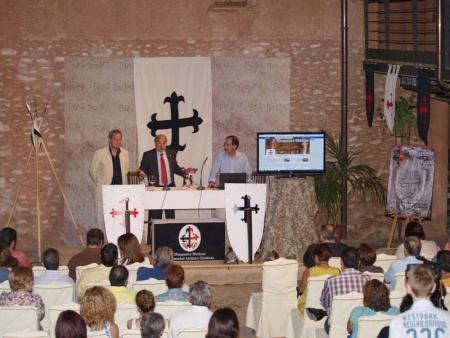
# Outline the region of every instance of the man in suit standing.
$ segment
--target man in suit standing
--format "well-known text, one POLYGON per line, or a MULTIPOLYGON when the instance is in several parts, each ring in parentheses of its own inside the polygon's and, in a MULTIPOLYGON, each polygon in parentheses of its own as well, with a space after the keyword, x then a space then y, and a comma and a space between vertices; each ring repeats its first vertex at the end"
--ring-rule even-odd
POLYGON ((102 185, 121 185, 127 183, 127 174, 129 170, 129 159, 128 150, 121 148, 122 134, 120 130, 115 129, 110 131, 108 135, 109 146, 96 150, 91 161, 89 169, 89 173, 95 184, 94 189, 95 211, 97 227, 99 228, 106 234, 103 209, 103 204, 102 185))
MULTIPOLYGON (((159 134, 154 138, 155 148, 144 153, 140 164, 139 173, 141 177, 152 175, 156 176, 155 177, 156 186, 163 187, 175 187, 174 174, 182 176, 184 175, 184 171, 177 163, 175 150, 167 149, 167 138, 164 134, 159 134)), ((175 219, 175 210, 171 209, 165 209, 165 219, 175 219)), ((151 215, 152 219, 162 219, 162 210, 152 210, 151 215)))

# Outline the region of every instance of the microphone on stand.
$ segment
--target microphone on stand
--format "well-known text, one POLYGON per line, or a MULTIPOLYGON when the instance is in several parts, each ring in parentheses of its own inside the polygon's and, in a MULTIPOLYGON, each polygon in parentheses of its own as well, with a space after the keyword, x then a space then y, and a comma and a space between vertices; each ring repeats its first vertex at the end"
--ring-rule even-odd
POLYGON ((202 184, 203 171, 204 167, 205 164, 208 158, 208 156, 207 156, 204 161, 201 168, 200 186, 196 188, 198 189, 196 190, 205 190, 205 188, 202 184))

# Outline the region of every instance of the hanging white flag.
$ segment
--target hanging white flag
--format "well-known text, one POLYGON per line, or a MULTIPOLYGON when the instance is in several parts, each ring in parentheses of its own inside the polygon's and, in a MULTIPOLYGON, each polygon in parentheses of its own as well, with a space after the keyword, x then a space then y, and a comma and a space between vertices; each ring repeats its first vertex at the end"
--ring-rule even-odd
POLYGON ((394 129, 395 123, 395 105, 396 85, 399 72, 401 65, 389 65, 386 79, 384 101, 384 116, 386 120, 387 126, 392 135, 394 129))

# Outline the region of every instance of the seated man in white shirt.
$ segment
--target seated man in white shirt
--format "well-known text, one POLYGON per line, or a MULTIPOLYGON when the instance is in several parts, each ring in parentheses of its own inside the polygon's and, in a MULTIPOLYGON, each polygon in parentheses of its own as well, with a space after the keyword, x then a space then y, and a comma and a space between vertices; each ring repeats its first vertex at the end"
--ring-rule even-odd
POLYGON ((209 309, 212 297, 212 288, 208 283, 202 280, 200 280, 190 285, 189 292, 189 300, 192 305, 189 309, 177 311, 173 313, 170 319, 170 323, 169 338, 176 338, 177 334, 180 329, 199 328, 203 328, 207 329, 209 321, 213 313, 209 309))

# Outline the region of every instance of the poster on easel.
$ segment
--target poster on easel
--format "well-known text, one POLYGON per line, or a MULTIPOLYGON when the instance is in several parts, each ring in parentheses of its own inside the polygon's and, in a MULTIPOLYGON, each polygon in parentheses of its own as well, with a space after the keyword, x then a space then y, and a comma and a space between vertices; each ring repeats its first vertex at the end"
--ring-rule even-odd
POLYGON ((435 161, 436 153, 434 148, 414 146, 392 145, 391 149, 387 201, 385 210, 386 216, 397 215, 419 217, 425 219, 431 219, 432 209, 432 203, 435 168, 435 161))

